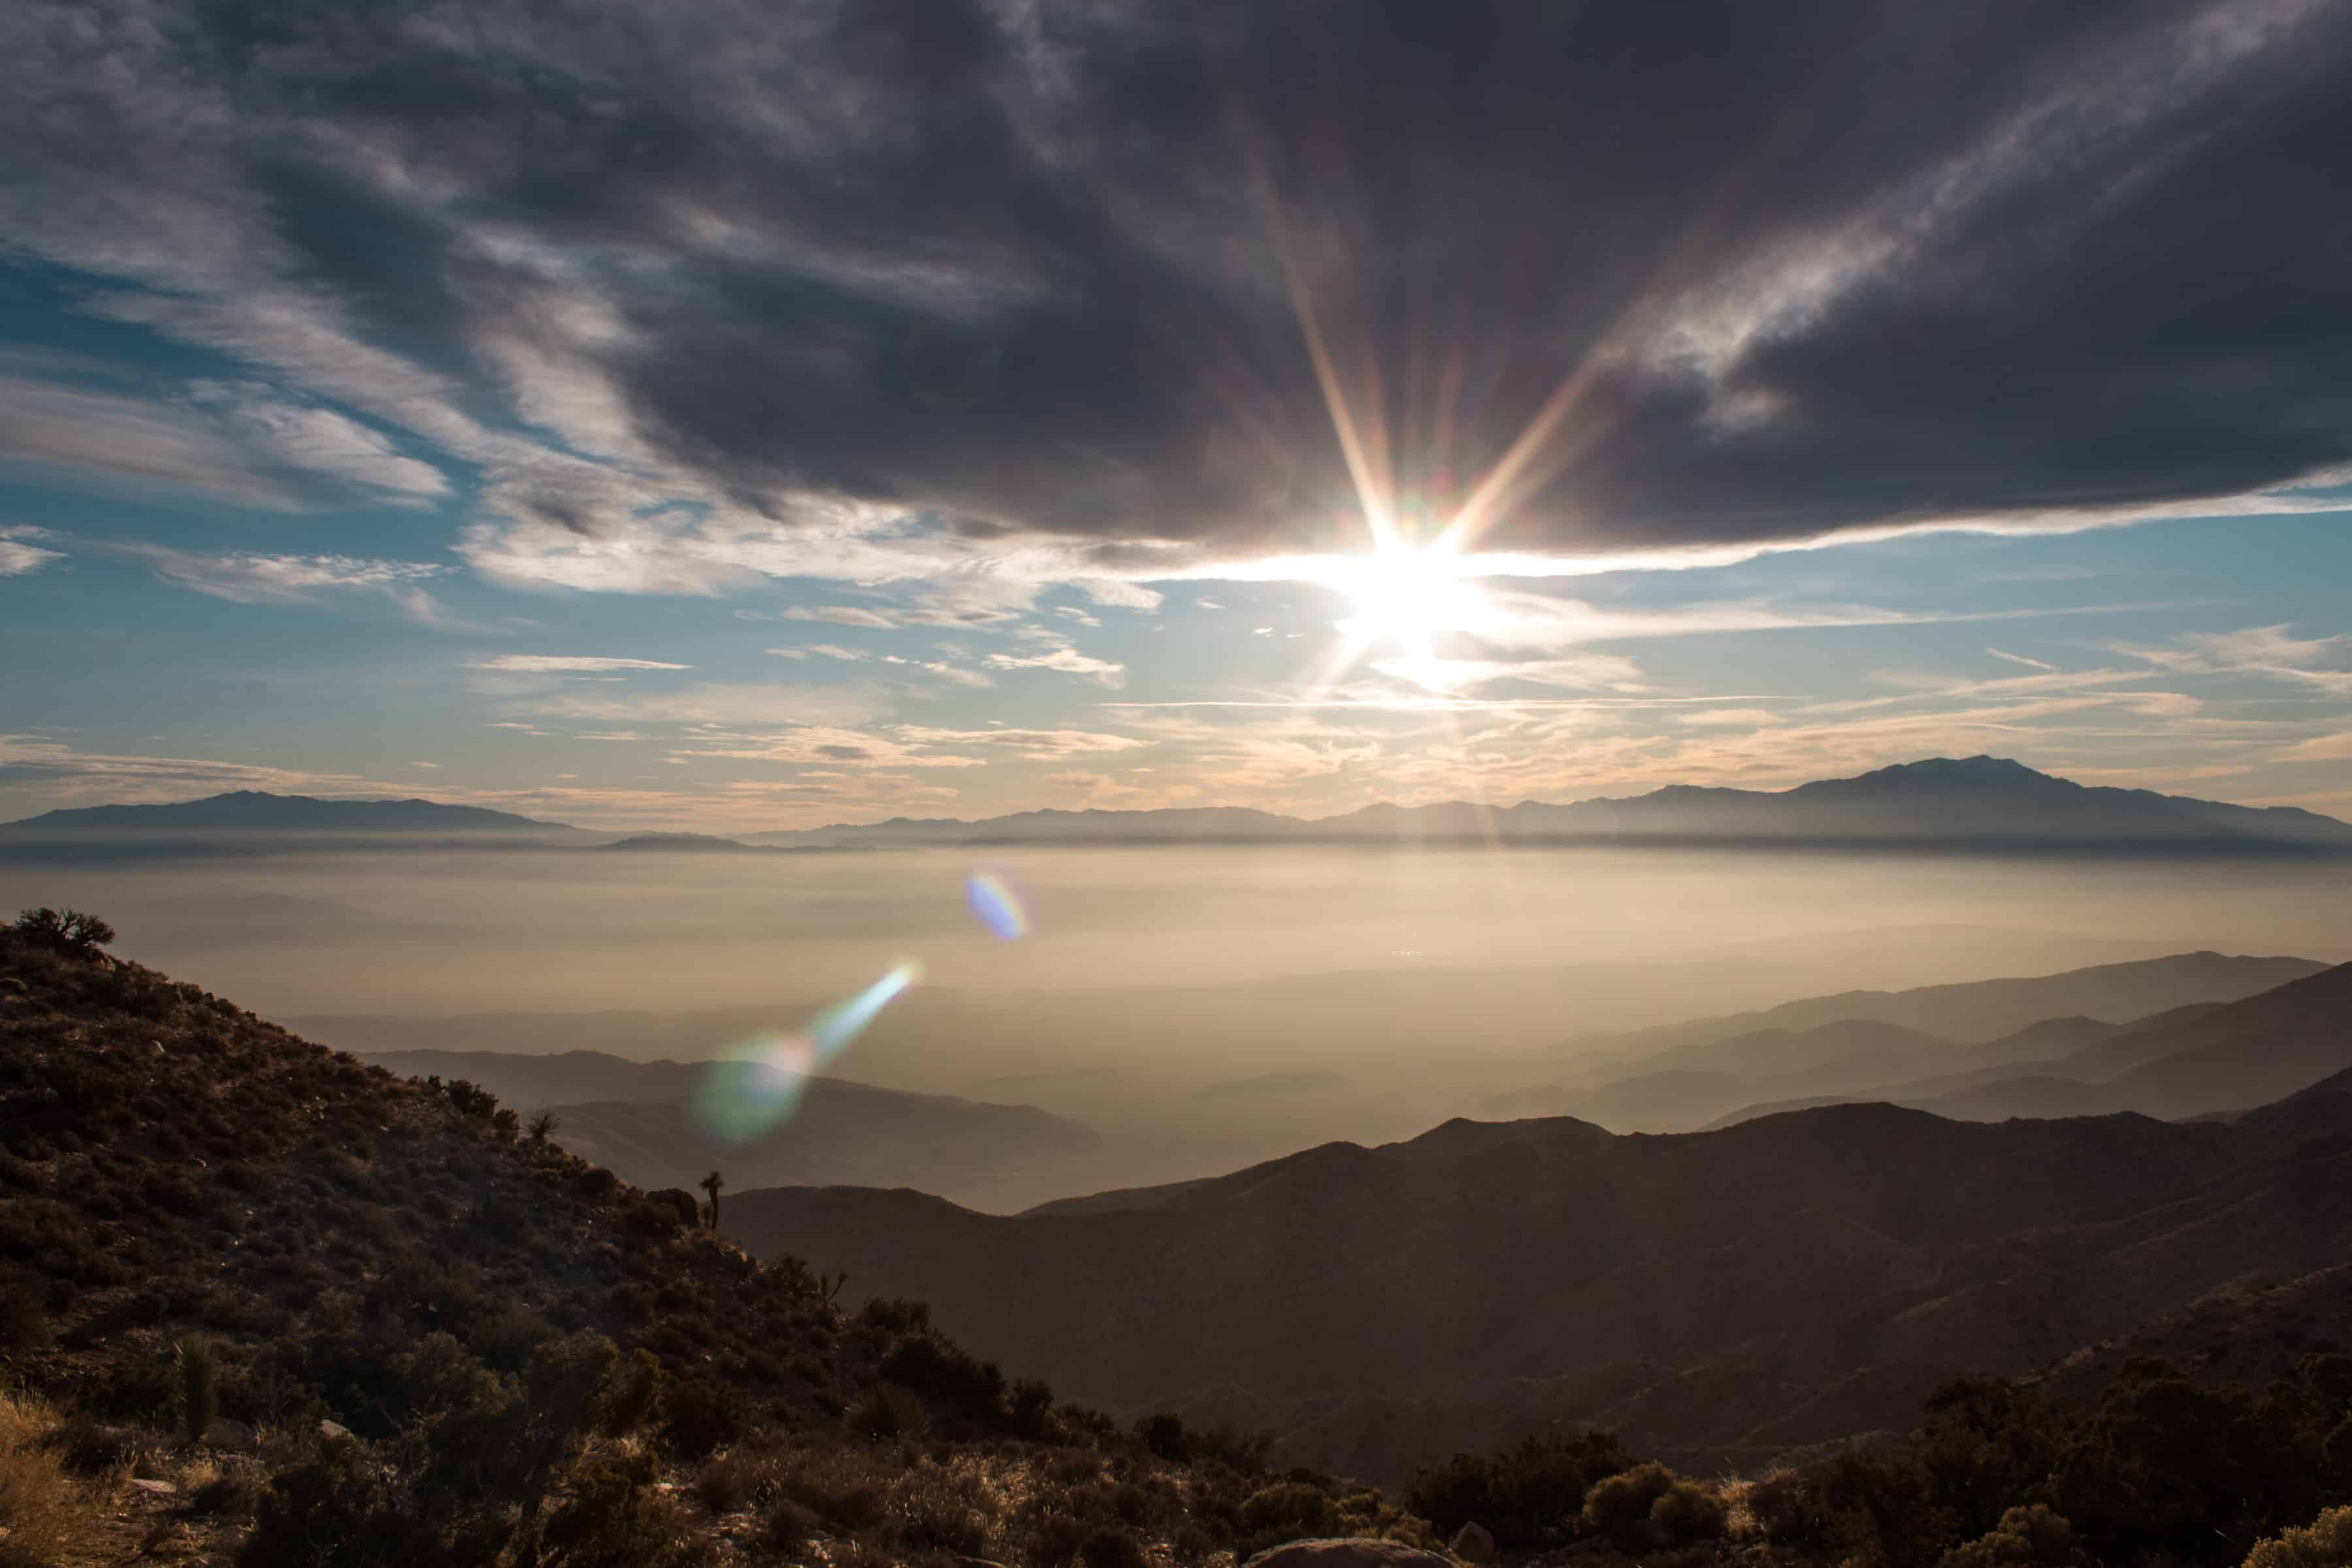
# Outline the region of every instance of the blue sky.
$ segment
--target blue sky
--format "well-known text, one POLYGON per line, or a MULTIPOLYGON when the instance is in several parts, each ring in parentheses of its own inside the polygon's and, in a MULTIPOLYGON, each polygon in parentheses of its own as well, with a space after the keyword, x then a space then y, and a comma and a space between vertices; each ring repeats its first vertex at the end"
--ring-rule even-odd
MULTIPOLYGON (((1728 174, 1662 129, 1654 147, 1553 138, 1553 79, 1601 58, 1646 61, 1689 116, 1780 113, 1773 68, 1692 57, 1682 37, 1409 39, 1344 13, 1260 39, 1250 9, 1188 41, 1090 11, 1049 37, 988 6, 940 40, 852 38, 841 16, 786 47, 728 12, 530 12, 470 34, 428 5, 340 29, 327 7, 247 25, 220 8, 30 7, 0 72, 22 173, 0 200, 0 814, 238 789, 434 795, 595 825, 738 829, 1058 806, 1243 804, 1320 815, 1379 800, 1569 798, 1685 782, 1772 787, 1929 754, 1993 752, 2076 778, 2352 814, 2352 569, 2346 227, 2297 186, 2346 96, 2346 31, 2319 6, 2243 7, 2217 45, 2212 7, 2117 8, 2074 30, 2004 11, 1950 70, 1906 86, 1859 42, 1815 150, 1728 174), (1337 61, 1329 103, 1237 88, 1258 137, 1221 152, 1186 118, 1202 53, 1289 48, 1337 61), (1349 117, 1472 45, 1496 109, 1443 101, 1410 130, 1349 117), (1545 191, 1582 192, 1575 223, 1526 205, 1545 191)), ((1888 7, 1866 26, 1936 28, 1934 8, 1888 7)))

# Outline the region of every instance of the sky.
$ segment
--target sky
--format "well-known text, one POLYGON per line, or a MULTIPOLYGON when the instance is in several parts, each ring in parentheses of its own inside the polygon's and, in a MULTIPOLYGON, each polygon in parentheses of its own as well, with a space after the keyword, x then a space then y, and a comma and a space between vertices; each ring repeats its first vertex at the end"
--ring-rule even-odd
POLYGON ((1378 801, 1570 799, 1685 783, 1776 787, 1926 755, 1994 752, 2077 779, 2352 814, 2352 7, 2292 1, 1624 5, 856 0, 856 4, 26 4, 0 21, 0 815, 238 789, 432 796, 593 826, 742 830, 1052 807, 1245 805, 1319 816, 1378 801))

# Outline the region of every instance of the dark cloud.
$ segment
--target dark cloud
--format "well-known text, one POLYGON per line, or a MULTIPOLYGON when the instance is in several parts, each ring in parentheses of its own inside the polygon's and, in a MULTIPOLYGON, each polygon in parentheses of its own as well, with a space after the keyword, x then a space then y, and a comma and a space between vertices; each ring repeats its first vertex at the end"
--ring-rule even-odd
MULTIPOLYGON (((1351 486, 1307 347, 1303 301, 1372 441, 1372 466, 1444 516, 1555 398, 1559 416, 1504 499, 1493 548, 1622 550, 1794 539, 1855 526, 2137 509, 2243 493, 2352 460, 2352 210, 2341 198, 2352 134, 2352 7, 2257 3, 1814 0, 1798 6, 1232 0, 1179 6, 845 0, 835 5, 478 4, 465 6, 200 5, 143 42, 59 30, 20 56, 57 82, 114 68, 158 100, 143 117, 52 84, 24 112, 47 176, 134 191, 181 103, 208 111, 171 156, 280 279, 324 295, 353 332, 465 385, 486 425, 509 405, 579 452, 696 480, 754 510, 812 491, 917 510, 974 549, 1012 530, 1101 542, 1101 571, 1140 570, 1128 541, 1171 537, 1246 552, 1339 545, 1351 486)), ((646 500, 551 472, 534 490, 536 513, 588 534, 646 500)))

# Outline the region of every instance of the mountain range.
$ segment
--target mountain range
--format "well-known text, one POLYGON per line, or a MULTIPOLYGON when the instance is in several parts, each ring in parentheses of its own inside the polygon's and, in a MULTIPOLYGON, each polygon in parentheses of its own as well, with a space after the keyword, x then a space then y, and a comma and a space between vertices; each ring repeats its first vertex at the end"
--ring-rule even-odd
POLYGON ((894 818, 882 823, 743 836, 743 843, 785 847, 1160 841, 1756 842, 1830 847, 1908 842, 1952 847, 2107 847, 2152 852, 2213 849, 2352 852, 2352 825, 2294 807, 2249 807, 2137 790, 2077 784, 2006 758, 1927 759, 1775 792, 1675 785, 1637 796, 1556 804, 1530 800, 1502 807, 1456 802, 1412 806, 1381 804, 1312 821, 1244 808, 1179 808, 1146 811, 1042 810, 978 820, 894 818))
POLYGON ((2147 854, 2352 854, 2352 825, 2293 806, 2252 807, 2137 790, 2079 784, 2001 758, 1931 758, 1775 792, 1675 785, 1634 796, 1559 804, 1529 800, 1501 807, 1458 801, 1413 806, 1381 804, 1316 820, 1240 807, 1031 811, 977 820, 895 818, 877 823, 750 834, 732 838, 696 833, 604 834, 491 810, 417 800, 331 800, 243 791, 183 803, 65 808, 0 826, 0 844, 21 856, 48 847, 172 840, 186 835, 370 837, 411 843, 423 838, 667 852, 1037 844, 1371 842, 1756 844, 1827 847, 1905 844, 1949 849, 2091 850, 2147 854))
POLYGON ((756 1250, 844 1268, 877 1294, 921 1296, 964 1342, 1116 1407, 1255 1415, 1296 1461, 1392 1474, 1466 1444, 1499 1442, 1559 1419, 1597 1419, 1692 1461, 1752 1463, 1780 1450, 1897 1422, 1925 1389, 1956 1370, 2024 1372, 2192 1303, 2210 1292, 2294 1279, 2341 1262, 2352 1242, 2352 1097, 2310 1083, 2352 1058, 2352 964, 2164 1024, 2131 1052, 2166 1051, 2122 1075, 2148 1101, 2232 1110, 2307 1073, 2278 1104, 2236 1116, 2168 1122, 2132 1113, 1982 1124, 1883 1103, 1837 1104, 1679 1136, 1616 1135, 1575 1118, 1451 1122, 1381 1148, 1331 1143, 1219 1177, 1046 1205, 1016 1216, 980 1215, 920 1193, 833 1187, 746 1192, 730 1199, 729 1228, 756 1250))

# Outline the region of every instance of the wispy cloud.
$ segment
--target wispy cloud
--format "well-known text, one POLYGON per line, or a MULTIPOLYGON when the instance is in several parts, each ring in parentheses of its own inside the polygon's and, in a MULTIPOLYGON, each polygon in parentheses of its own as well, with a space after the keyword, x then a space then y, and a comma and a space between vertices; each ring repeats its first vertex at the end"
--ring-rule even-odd
POLYGON ((470 662, 467 668, 488 670, 541 673, 628 671, 640 670, 682 670, 691 668, 691 665, 628 658, 588 656, 507 655, 488 659, 470 662))

